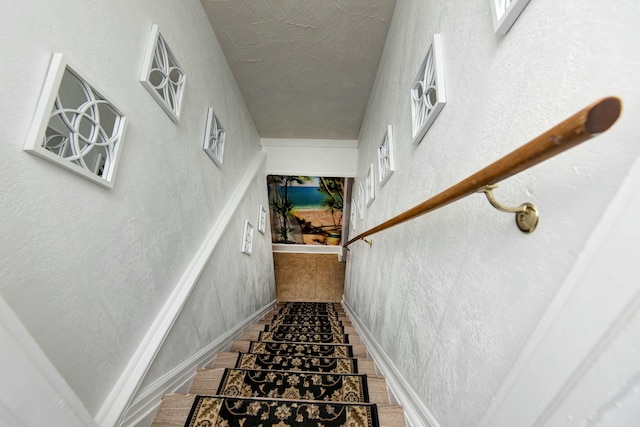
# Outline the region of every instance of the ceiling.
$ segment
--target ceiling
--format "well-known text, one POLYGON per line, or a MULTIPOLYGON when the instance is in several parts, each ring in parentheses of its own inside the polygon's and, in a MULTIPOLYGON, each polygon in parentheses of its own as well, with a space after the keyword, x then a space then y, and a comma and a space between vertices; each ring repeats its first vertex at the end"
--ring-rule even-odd
POLYGON ((339 139, 357 139, 363 119, 392 16, 396 0, 201 0, 261 137, 266 138, 339 139))

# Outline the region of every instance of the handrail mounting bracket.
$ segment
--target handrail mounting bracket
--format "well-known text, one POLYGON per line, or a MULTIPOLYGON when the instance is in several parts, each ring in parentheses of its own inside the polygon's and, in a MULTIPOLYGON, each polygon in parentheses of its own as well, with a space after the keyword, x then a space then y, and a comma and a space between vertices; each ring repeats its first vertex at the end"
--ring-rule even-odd
POLYGON ((539 214, 537 209, 532 203, 524 203, 517 207, 508 207, 501 204, 496 200, 493 194, 493 190, 499 186, 492 184, 482 187, 477 190, 478 193, 485 193, 486 196, 489 202, 493 207, 502 212, 511 213, 515 213, 515 222, 520 231, 527 233, 532 233, 537 227, 539 220, 539 214))

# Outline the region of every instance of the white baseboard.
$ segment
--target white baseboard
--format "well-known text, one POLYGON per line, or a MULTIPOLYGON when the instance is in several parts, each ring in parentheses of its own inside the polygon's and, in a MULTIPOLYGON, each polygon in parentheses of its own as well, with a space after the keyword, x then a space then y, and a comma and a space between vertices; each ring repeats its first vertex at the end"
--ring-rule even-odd
POLYGON ((258 152, 256 156, 239 182, 234 191, 191 262, 149 329, 135 352, 106 399, 95 418, 99 425, 106 427, 119 426, 146 374, 157 354, 208 262, 213 252, 228 226, 233 216, 258 172, 264 164, 266 157, 265 153, 258 152))
POLYGON ((132 402, 124 418, 122 426, 142 426, 144 419, 151 419, 150 415, 158 408, 164 395, 168 393, 178 392, 184 386, 190 382, 196 370, 209 364, 219 352, 228 350, 234 340, 253 324, 265 316, 276 304, 278 300, 273 300, 232 329, 228 331, 213 342, 155 381, 140 392, 136 400, 132 402))
POLYGON ((387 355, 375 338, 355 312, 343 297, 342 305, 356 329, 366 347, 368 352, 385 378, 389 389, 396 399, 399 404, 402 405, 407 423, 412 426, 417 427, 440 427, 440 425, 425 405, 424 405, 415 392, 401 374, 393 362, 387 355))

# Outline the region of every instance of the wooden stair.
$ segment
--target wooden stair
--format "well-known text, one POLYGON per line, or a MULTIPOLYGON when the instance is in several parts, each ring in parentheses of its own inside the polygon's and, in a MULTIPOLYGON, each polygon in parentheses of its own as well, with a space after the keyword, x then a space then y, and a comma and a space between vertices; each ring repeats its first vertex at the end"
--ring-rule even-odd
MULTIPOLYGON (((239 340, 233 342, 229 352, 219 353, 212 365, 198 370, 193 380, 188 394, 171 394, 165 395, 154 419, 152 427, 183 427, 188 419, 192 406, 197 395, 215 396, 226 370, 234 369, 241 353, 249 353, 252 342, 257 342, 261 333, 272 327, 272 322, 280 318, 282 308, 293 309, 286 303, 276 306, 273 311, 248 329, 239 340)), ((375 404, 377 408, 379 425, 383 427, 405 427, 404 413, 400 406, 393 404, 390 400, 385 379, 378 372, 374 362, 368 357, 366 349, 345 313, 339 305, 328 303, 342 326, 342 332, 349 341, 345 344, 334 344, 351 346, 353 353, 351 357, 357 362, 357 374, 366 376, 366 380, 369 402, 375 404)), ((317 401, 326 404, 328 401, 317 401)), ((295 374, 301 371, 297 368, 295 374)), ((288 324, 285 328, 291 328, 288 324)))

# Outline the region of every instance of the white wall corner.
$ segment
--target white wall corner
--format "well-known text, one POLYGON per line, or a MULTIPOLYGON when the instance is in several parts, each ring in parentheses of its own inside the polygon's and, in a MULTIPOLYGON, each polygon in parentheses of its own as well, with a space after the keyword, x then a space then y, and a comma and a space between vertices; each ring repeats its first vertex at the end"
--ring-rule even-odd
POLYGON ((427 427, 441 427, 438 422, 402 375, 398 369, 382 348, 373 335, 343 297, 342 304, 347 314, 357 331, 366 347, 368 352, 385 378, 389 389, 400 405, 402 405, 406 420, 408 424, 414 427, 424 426, 427 427))
POLYGON ((217 354, 228 350, 234 340, 238 339, 244 331, 267 314, 278 302, 274 300, 255 312, 242 322, 219 337, 213 342, 149 385, 139 393, 137 398, 132 402, 123 418, 122 426, 131 427, 136 426, 140 427, 144 425, 145 420, 153 420, 152 416, 159 406, 165 394, 177 392, 191 381, 197 369, 204 367, 211 363, 217 354))
POLYGON ((261 170, 266 158, 266 154, 259 151, 239 182, 226 205, 215 222, 189 265, 127 365, 98 412, 95 419, 101 426, 108 427, 120 425, 138 389, 161 347, 208 262, 219 241, 223 235, 256 175, 261 170))

